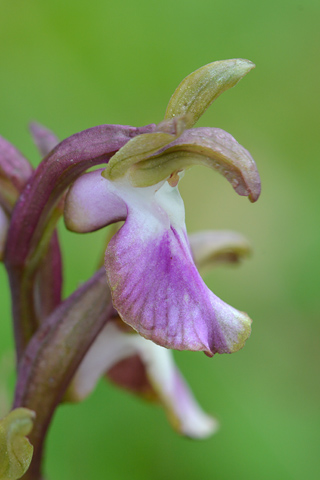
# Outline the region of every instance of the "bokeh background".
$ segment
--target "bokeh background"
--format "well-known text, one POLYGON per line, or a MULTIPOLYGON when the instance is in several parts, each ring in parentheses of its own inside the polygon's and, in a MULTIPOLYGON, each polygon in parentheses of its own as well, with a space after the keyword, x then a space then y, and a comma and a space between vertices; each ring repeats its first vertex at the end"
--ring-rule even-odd
MULTIPOLYGON (((234 355, 210 359, 199 353, 177 353, 176 359, 203 407, 219 419, 222 429, 211 439, 197 443, 180 437, 172 431, 161 408, 143 402, 102 382, 91 397, 78 406, 62 406, 56 415, 49 435, 46 467, 50 480, 97 480, 102 478, 139 480, 186 479, 319 479, 319 342, 320 326, 319 271, 320 263, 319 194, 320 172, 319 151, 320 3, 316 0, 271 0, 264 2, 249 0, 166 0, 158 1, 62 0, 0 0, 0 133, 20 149, 36 165, 40 159, 26 129, 29 121, 36 120, 54 130, 61 139, 81 130, 104 123, 141 125, 162 120, 168 100, 179 82, 190 72, 211 61, 238 57, 251 59, 257 67, 233 89, 222 95, 204 115, 197 126, 219 126, 234 135, 255 157, 262 179, 262 196, 255 205, 237 196, 228 183, 215 172, 198 167, 188 173, 181 184, 190 232, 201 229, 235 229, 246 235, 253 244, 253 256, 238 267, 218 268, 204 276, 206 283, 218 296, 253 317, 253 333, 245 348, 234 355)), ((68 232, 60 225, 66 272, 65 295, 93 273, 101 250, 105 232, 81 236, 68 232)), ((13 375, 7 372, 13 345, 10 321, 10 303, 5 271, 1 265, 1 307, 0 340, 2 407, 7 394, 12 395, 13 375)))

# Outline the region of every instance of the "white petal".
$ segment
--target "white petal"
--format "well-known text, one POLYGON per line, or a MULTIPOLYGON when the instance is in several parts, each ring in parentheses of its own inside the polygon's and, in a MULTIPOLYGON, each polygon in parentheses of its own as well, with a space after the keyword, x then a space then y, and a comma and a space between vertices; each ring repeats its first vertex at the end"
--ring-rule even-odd
POLYGON ((86 397, 95 387, 99 379, 115 364, 123 359, 135 354, 136 350, 130 339, 131 335, 124 334, 117 328, 113 322, 110 322, 100 333, 82 361, 70 385, 67 397, 69 400, 78 401, 86 397))
POLYGON ((80 400, 84 398, 92 391, 100 377, 118 362, 128 357, 138 354, 144 364, 149 381, 166 409, 169 418, 176 430, 185 435, 194 438, 204 438, 212 434, 217 428, 217 422, 203 411, 194 398, 192 393, 176 367, 173 359, 172 352, 149 341, 134 333, 125 333, 114 324, 110 322, 102 331, 83 360, 74 377, 68 395, 69 400, 80 400))
POLYGON ((66 225, 69 230, 82 233, 96 230, 110 224, 126 218, 127 214, 127 207, 123 200, 117 196, 116 192, 112 183, 101 176, 102 168, 85 174, 78 178, 71 187, 66 198, 64 216, 66 225))

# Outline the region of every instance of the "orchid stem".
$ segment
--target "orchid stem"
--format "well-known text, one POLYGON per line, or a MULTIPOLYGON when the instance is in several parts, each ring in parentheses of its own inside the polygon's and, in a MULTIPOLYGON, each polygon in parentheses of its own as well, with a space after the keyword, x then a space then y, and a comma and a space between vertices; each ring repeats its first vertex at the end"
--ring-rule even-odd
POLYGON ((36 412, 36 417, 32 431, 29 436, 30 441, 34 447, 34 456, 28 471, 22 478, 30 480, 42 480, 41 471, 42 455, 47 431, 56 408, 62 400, 66 390, 75 372, 87 351, 98 334, 110 317, 113 310, 110 291, 107 286, 104 269, 100 269, 96 274, 56 308, 54 312, 43 322, 29 343, 20 363, 13 409, 22 406, 36 412))

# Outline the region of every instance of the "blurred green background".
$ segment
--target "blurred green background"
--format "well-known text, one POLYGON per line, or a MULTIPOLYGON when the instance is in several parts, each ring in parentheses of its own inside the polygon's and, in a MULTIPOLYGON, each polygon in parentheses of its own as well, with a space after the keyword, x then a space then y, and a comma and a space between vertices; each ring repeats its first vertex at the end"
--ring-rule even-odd
MULTIPOLYGON (((18 147, 36 165, 40 160, 27 131, 28 121, 37 120, 55 131, 61 139, 102 122, 138 125, 161 121, 169 98, 181 80, 195 69, 212 61, 238 57, 251 59, 257 67, 235 88, 225 93, 204 115, 197 126, 217 126, 228 131, 251 152, 257 163, 262 179, 262 196, 255 205, 237 196, 224 179, 214 172, 201 168, 191 170, 180 185, 185 200, 188 231, 213 228, 234 229, 243 233, 253 242, 253 256, 239 267, 218 268, 204 277, 207 284, 218 296, 237 308, 248 312, 254 322, 252 336, 243 350, 234 355, 209 358, 202 354, 178 353, 175 358, 203 407, 219 419, 222 429, 211 439, 197 443, 180 437, 171 430, 161 409, 143 402, 102 382, 92 396, 80 405, 60 407, 49 434, 46 467, 51 480, 97 480, 102 478, 139 480, 184 479, 319 479, 319 340, 320 328, 319 269, 320 265, 319 192, 320 173, 319 150, 320 3, 315 0, 271 0, 264 2, 249 0, 166 0, 158 1, 58 0, 0 0, 0 133, 18 147)), ((93 273, 105 233, 80 236, 65 231, 61 224, 66 272, 65 295, 93 273)), ((0 351, 3 360, 13 347, 10 319, 10 302, 5 272, 1 265, 1 302, 0 351)))

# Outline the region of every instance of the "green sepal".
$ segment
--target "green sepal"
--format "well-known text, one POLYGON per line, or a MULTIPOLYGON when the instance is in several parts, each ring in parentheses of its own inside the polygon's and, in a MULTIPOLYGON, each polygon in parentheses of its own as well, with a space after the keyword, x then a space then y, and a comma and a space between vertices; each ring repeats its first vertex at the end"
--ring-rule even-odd
POLYGON ((0 420, 0 480, 16 480, 22 477, 29 467, 33 453, 33 447, 26 437, 31 431, 33 427, 33 422, 35 418, 35 413, 29 409, 23 408, 18 408, 13 410, 5 417, 0 420))
POLYGON ((234 86, 255 66, 251 61, 243 59, 230 59, 232 60, 217 61, 204 66, 187 76, 180 84, 175 91, 170 100, 166 110, 165 119, 170 119, 176 116, 188 115, 188 122, 185 128, 191 128, 218 96, 228 89, 234 86))
POLYGON ((191 130, 187 130, 177 139, 156 152, 143 161, 134 165, 130 173, 130 182, 137 187, 144 187, 156 184, 175 173, 189 168, 194 165, 203 165, 218 171, 229 181, 234 189, 239 195, 248 196, 251 202, 255 202, 259 197, 261 188, 259 175, 254 161, 249 152, 243 147, 229 134, 221 129, 211 128, 196 128, 191 130))

